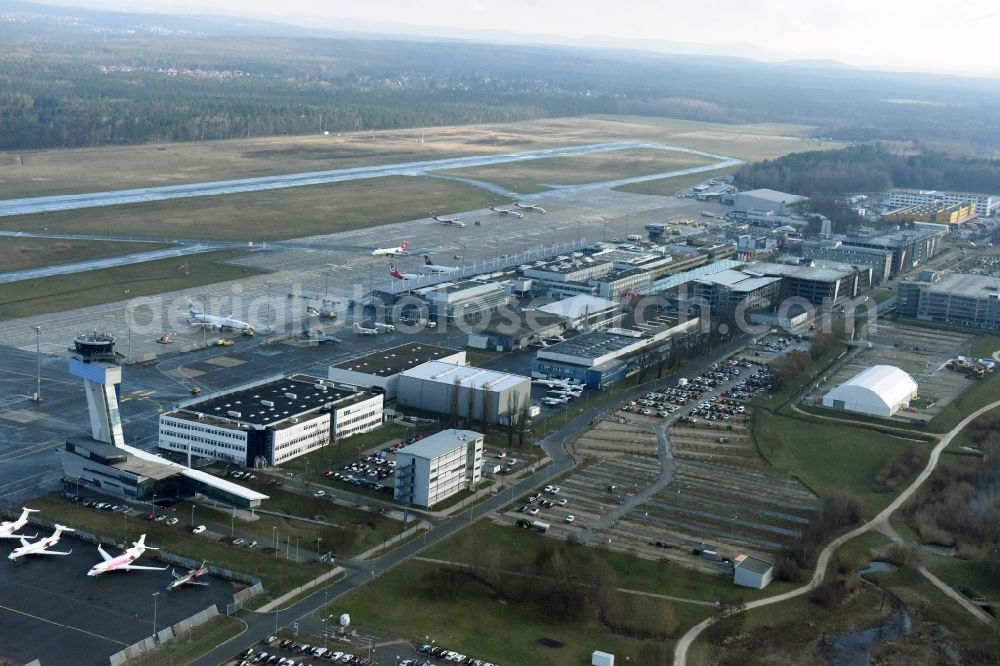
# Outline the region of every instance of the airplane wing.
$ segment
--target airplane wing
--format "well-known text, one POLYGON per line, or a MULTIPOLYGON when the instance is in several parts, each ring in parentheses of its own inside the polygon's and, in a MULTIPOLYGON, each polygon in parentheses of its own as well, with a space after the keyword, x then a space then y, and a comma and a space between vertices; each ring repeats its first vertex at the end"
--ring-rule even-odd
POLYGON ((37 533, 34 535, 6 534, 0 535, 0 538, 13 539, 19 539, 23 541, 26 538, 35 538, 39 535, 37 533))
POLYGON ((116 568, 122 570, 153 570, 160 571, 165 570, 169 567, 165 566, 161 567, 156 567, 133 565, 122 565, 116 568))
POLYGON ((99 552, 102 557, 103 561, 108 562, 115 558, 113 558, 104 550, 99 543, 98 548, 99 552))
POLYGON ((206 586, 210 585, 208 584, 210 583, 191 580, 186 583, 186 584, 191 585, 206 586))
POLYGON ((66 556, 71 554, 73 550, 63 552, 61 551, 46 550, 37 551, 31 554, 35 555, 55 555, 66 556))
POLYGON ((22 536, 19 536, 20 541, 23 547, 28 547, 30 544, 26 538, 22 536))

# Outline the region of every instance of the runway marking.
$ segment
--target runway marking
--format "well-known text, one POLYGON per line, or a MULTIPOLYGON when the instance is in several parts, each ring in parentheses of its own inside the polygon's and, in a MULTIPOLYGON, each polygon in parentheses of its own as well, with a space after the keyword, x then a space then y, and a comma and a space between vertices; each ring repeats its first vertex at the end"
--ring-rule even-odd
POLYGON ((4 610, 27 617, 31 619, 37 620, 59 627, 68 629, 122 646, 127 648, 129 644, 70 625, 57 622, 27 612, 1 605, 0 609, 4 610))

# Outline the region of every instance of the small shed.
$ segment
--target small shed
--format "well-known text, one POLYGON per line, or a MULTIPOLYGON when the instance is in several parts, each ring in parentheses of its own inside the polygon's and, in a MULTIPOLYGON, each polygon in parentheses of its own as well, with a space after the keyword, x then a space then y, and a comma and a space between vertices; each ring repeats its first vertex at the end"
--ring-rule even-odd
POLYGON ((593 651, 591 666, 614 666, 614 655, 612 654, 600 651, 593 651))
POLYGON ((771 582, 773 575, 774 563, 743 554, 739 554, 734 560, 734 584, 757 589, 763 589, 771 582))

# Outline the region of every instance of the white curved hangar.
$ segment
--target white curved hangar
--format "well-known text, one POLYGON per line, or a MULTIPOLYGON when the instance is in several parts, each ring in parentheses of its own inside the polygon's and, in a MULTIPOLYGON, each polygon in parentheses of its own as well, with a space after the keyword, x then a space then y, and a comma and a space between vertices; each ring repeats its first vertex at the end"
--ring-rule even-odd
POLYGON ((863 371, 829 391, 823 398, 822 406, 874 416, 890 417, 900 409, 908 406, 910 400, 917 395, 918 385, 910 375, 895 366, 885 365, 875 365, 863 371))

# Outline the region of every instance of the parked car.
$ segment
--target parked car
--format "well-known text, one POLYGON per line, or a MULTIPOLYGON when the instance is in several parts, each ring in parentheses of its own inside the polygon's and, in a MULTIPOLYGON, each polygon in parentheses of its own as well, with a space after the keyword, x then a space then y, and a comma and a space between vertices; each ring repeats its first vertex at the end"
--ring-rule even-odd
POLYGON ((192 533, 196 534, 200 534, 205 532, 207 528, 206 527, 205 525, 198 525, 192 529, 192 533))

